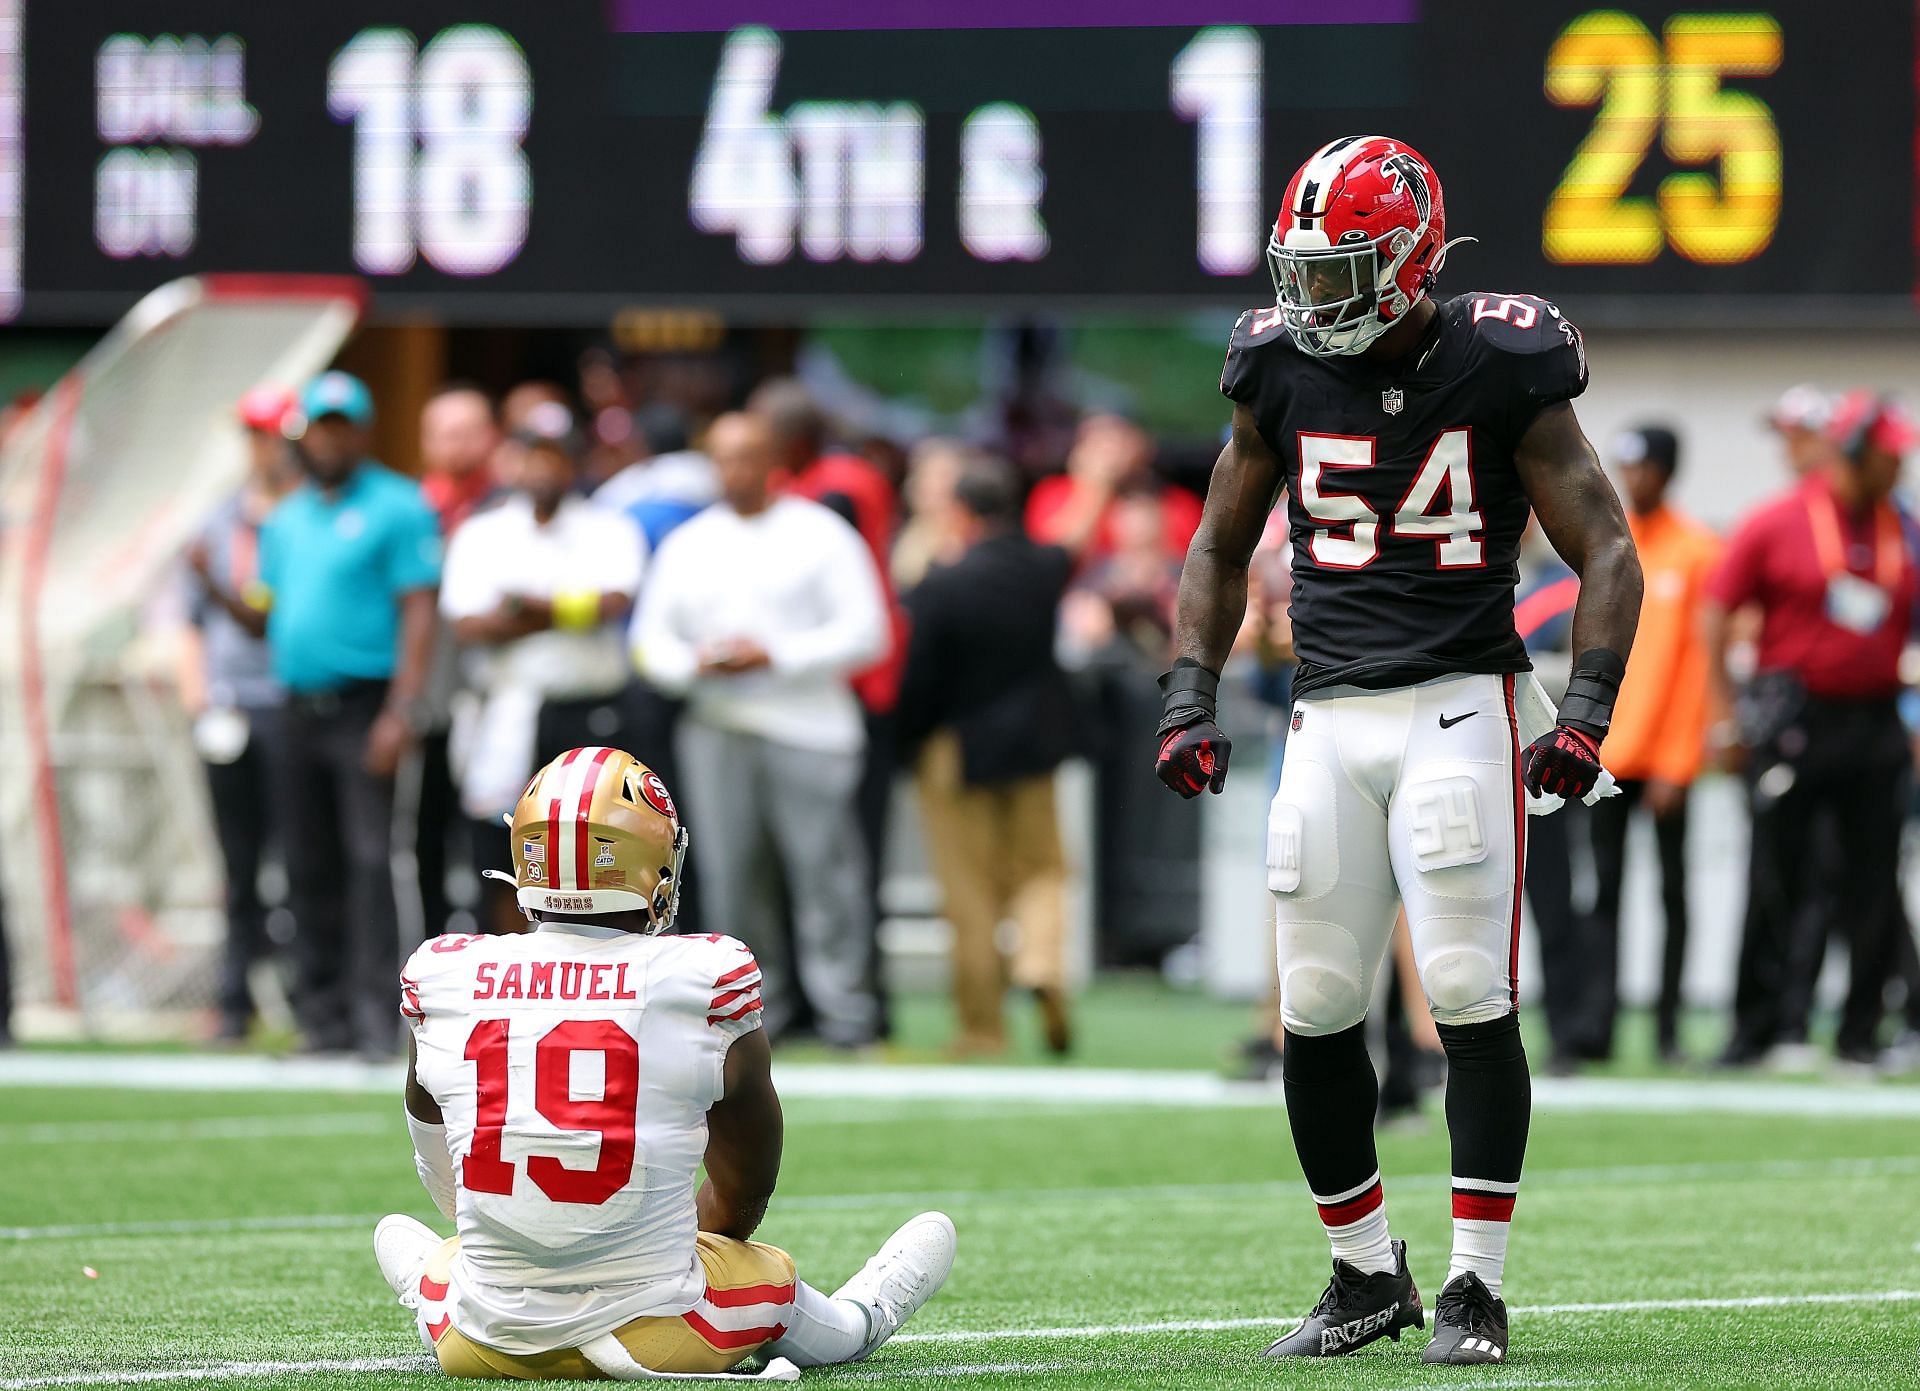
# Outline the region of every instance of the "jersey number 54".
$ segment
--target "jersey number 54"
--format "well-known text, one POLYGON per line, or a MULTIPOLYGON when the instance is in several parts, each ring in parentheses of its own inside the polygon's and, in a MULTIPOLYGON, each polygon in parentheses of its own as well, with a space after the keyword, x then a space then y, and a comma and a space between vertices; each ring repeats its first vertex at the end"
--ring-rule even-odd
MULTIPOLYGON (((1300 469, 1297 497, 1302 508, 1319 526, 1312 534, 1309 549, 1316 564, 1334 569, 1360 569, 1378 559, 1381 516, 1364 496, 1329 485, 1329 472, 1372 468, 1377 460, 1374 437, 1300 433, 1297 440, 1300 469)), ((1477 568, 1484 565, 1483 516, 1476 506, 1469 427, 1443 431, 1429 451, 1413 481, 1388 520, 1392 535, 1434 538, 1437 569, 1477 568)))

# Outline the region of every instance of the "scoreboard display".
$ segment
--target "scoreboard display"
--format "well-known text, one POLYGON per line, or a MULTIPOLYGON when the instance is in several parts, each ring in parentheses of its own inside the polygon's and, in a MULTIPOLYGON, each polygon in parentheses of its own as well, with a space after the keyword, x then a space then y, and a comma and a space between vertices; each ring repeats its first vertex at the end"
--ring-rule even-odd
POLYGON ((1313 148, 1343 133, 1391 133, 1420 147, 1442 174, 1450 234, 1478 239, 1453 253, 1449 283, 1549 293, 1585 312, 1678 322, 1737 308, 1831 321, 1912 313, 1916 271, 1915 8, 1906 0, 1581 5, 1529 0, 460 0, 0 0, 0 320, 104 324, 156 283, 198 270, 360 272, 374 288, 376 311, 476 322, 592 323, 628 305, 702 306, 738 319, 795 319, 823 310, 893 313, 1100 309, 1151 312, 1254 303, 1270 296, 1263 251, 1288 174, 1313 148))

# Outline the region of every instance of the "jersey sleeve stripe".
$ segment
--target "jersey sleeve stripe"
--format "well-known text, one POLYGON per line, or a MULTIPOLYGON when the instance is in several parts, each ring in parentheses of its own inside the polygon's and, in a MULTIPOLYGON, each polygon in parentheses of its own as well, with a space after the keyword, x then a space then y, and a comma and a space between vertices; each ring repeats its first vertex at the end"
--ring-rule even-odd
POLYGON ((741 984, 738 988, 715 995, 709 1008, 718 1009, 750 993, 757 992, 762 982, 757 976, 741 984))
POLYGON ((756 961, 751 960, 744 965, 736 968, 718 977, 715 982, 716 990, 759 970, 756 961))
POLYGON ((761 997, 757 993, 743 1002, 740 1007, 729 1013, 713 1012, 709 1014, 709 1023, 729 1022, 738 1020, 753 1012, 759 1011, 762 1007, 761 997))

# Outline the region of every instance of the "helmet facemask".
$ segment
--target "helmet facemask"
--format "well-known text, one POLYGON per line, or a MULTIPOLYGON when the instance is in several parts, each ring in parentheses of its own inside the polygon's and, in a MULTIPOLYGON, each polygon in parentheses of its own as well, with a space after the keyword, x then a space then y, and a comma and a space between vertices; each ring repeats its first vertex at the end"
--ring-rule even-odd
POLYGON ((1348 356, 1362 353, 1424 296, 1424 286, 1411 298, 1400 288, 1399 277, 1421 234, 1399 227, 1376 239, 1328 246, 1323 232, 1291 230, 1283 243, 1277 228, 1268 245, 1267 256, 1283 320, 1293 341, 1302 351, 1315 356, 1348 356))
POLYGON ((649 919, 648 935, 658 935, 670 932, 677 918, 683 879, 683 867, 689 841, 688 830, 683 826, 678 826, 673 840, 671 867, 662 873, 647 908, 649 919))

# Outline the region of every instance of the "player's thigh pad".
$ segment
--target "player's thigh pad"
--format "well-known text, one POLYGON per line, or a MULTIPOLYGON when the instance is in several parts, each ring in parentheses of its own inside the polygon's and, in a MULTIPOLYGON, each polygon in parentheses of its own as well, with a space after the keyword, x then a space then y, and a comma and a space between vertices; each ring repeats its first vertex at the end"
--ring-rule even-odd
POLYGON ((1499 1017, 1511 1009, 1511 962, 1518 876, 1511 768, 1505 762, 1461 760, 1430 760, 1412 768, 1397 788, 1390 809, 1390 845, 1410 925, 1416 963, 1435 1018, 1444 1023, 1469 1023, 1499 1017))
POLYGON ((1282 1020, 1290 1031, 1311 1036, 1337 1032, 1358 1023, 1365 1015, 1394 919, 1394 894, 1385 849, 1386 820, 1381 810, 1354 786, 1322 749, 1295 736, 1284 767, 1281 786, 1269 810, 1267 846, 1268 885, 1274 896, 1282 1020))

